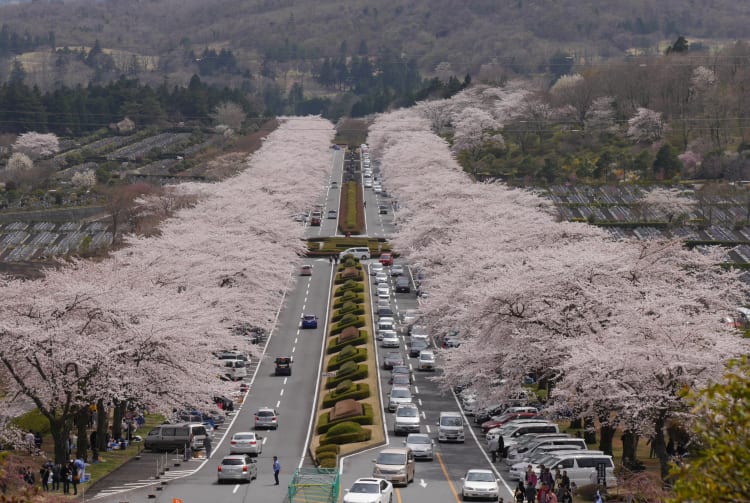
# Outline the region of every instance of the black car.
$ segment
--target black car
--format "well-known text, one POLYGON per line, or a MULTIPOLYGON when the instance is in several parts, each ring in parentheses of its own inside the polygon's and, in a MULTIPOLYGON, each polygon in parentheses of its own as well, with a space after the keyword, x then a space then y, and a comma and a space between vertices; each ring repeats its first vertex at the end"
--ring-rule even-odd
POLYGON ((421 339, 416 339, 418 340, 413 340, 410 346, 409 351, 409 357, 418 357, 421 351, 425 350, 429 348, 429 344, 425 340, 421 339))
POLYGON ((397 277, 395 287, 395 292, 400 293, 408 293, 411 291, 411 287, 409 278, 405 277, 397 277))
POLYGON ((290 376, 292 372, 292 367, 291 367, 293 360, 291 357, 277 357, 275 360, 275 375, 279 376, 281 375, 290 376))
POLYGON ((387 353, 383 361, 383 368, 387 370, 391 369, 395 366, 403 366, 404 362, 403 358, 400 352, 396 351, 391 352, 387 353))
POLYGON ((388 206, 384 205, 380 205, 378 206, 379 212, 379 214, 388 214, 388 206))
POLYGON ((380 317, 393 317, 394 315, 393 310, 389 307, 379 307, 377 311, 377 316, 380 317))

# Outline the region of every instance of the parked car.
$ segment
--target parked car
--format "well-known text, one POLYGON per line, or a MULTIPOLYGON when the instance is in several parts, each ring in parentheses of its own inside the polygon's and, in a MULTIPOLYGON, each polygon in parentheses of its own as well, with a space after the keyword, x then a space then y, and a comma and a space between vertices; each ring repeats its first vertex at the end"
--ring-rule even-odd
POLYGON ((318 326, 318 317, 313 314, 302 314, 301 329, 316 329, 318 326))
POLYGON ((383 361, 383 368, 387 370, 391 369, 395 366, 404 366, 404 361, 403 357, 399 351, 393 351, 386 354, 383 361))
POLYGON ((312 265, 305 264, 300 267, 300 276, 311 276, 312 274, 312 265))
POLYGON ((481 428, 485 434, 491 429, 499 427, 508 422, 517 419, 525 418, 525 419, 538 417, 536 413, 526 412, 507 413, 507 412, 497 416, 494 416, 489 420, 482 423, 481 428))
POLYGON ((376 478, 359 478, 353 484, 350 489, 345 490, 343 499, 343 503, 392 503, 393 497, 393 488, 392 483, 384 479, 376 478))
POLYGON ((391 276, 399 276, 403 275, 405 271, 403 266, 399 264, 395 264, 391 266, 390 271, 391 276))
POLYGON ((380 451, 377 457, 374 461, 373 477, 378 477, 386 479, 394 483, 400 483, 405 486, 415 479, 415 461, 414 456, 411 450, 407 448, 388 448, 380 451))
POLYGON ((257 478, 257 466, 254 459, 245 454, 236 454, 225 456, 221 461, 217 469, 218 483, 220 484, 226 481, 250 481, 257 478))
POLYGON ((434 460, 434 442, 428 434, 418 433, 410 433, 404 442, 406 447, 411 449, 416 459, 425 459, 434 460))
POLYGON ((419 353, 418 362, 418 369, 422 371, 435 371, 435 357, 433 351, 424 350, 419 353))
POLYGON ((410 293, 411 289, 411 283, 408 277, 401 276, 396 279, 395 290, 396 293, 410 293))
POLYGON ((409 347, 409 357, 419 357, 421 352, 428 349, 429 345, 427 341, 423 339, 412 339, 411 343, 409 347))
POLYGON ((381 347, 386 348, 400 348, 400 340, 398 336, 395 331, 385 331, 382 338, 381 343, 381 347))
POLYGON ((258 436, 255 432, 236 432, 231 438, 229 444, 230 454, 253 454, 257 456, 261 454, 262 450, 262 437, 258 436))
POLYGON ((272 429, 276 430, 278 427, 278 416, 276 410, 268 407, 261 407, 255 414, 255 420, 254 425, 255 429, 272 429))
POLYGON ((393 265, 394 259, 393 254, 389 252, 385 252, 380 255, 379 262, 384 266, 389 266, 393 265))
POLYGON ((462 479, 462 496, 465 501, 471 498, 486 499, 494 501, 498 500, 499 494, 499 488, 497 479, 492 471, 484 469, 470 469, 462 479))
POLYGON ((406 387, 392 387, 390 393, 389 392, 388 409, 389 412, 395 412, 398 406, 404 404, 408 403, 412 403, 413 398, 410 389, 406 387))

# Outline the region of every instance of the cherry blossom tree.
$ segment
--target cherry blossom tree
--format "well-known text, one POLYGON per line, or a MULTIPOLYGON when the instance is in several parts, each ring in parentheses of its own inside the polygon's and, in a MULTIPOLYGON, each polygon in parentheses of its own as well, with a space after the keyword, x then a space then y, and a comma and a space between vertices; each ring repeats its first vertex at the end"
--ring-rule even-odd
POLYGON ((225 102, 218 105, 213 113, 211 114, 211 118, 219 125, 224 125, 229 127, 236 131, 239 131, 247 116, 243 109, 239 104, 232 102, 225 102))
POLYGON ((150 404, 150 409, 163 412, 190 404, 206 404, 215 393, 222 392, 218 366, 208 355, 214 350, 235 347, 259 358, 258 350, 232 330, 242 323, 270 329, 286 289, 296 276, 292 275, 303 247, 303 229, 288 216, 311 204, 320 192, 331 167, 330 142, 333 136, 333 125, 319 118, 282 118, 280 127, 268 136, 262 148, 248 159, 247 169, 229 180, 214 184, 186 184, 178 189, 182 194, 194 194, 196 205, 182 208, 162 224, 159 235, 149 238, 126 235, 125 247, 113 252, 111 258, 97 263, 79 262, 49 272, 39 281, 2 280, 0 300, 0 363, 9 377, 8 401, 18 394, 28 397, 51 422, 56 461, 64 461, 67 435, 79 413, 97 400, 150 404))
POLYGON ((76 187, 85 188, 89 188, 93 187, 96 183, 96 175, 93 170, 89 169, 84 171, 78 172, 74 174, 71 180, 72 185, 76 187))
POLYGON ((473 184, 453 160, 444 141, 430 133, 427 121, 405 133, 395 127, 402 121, 413 121, 414 112, 397 111, 378 118, 370 129, 369 143, 381 160, 381 170, 403 209, 396 215, 399 231, 393 239, 396 248, 428 272, 424 284, 431 297, 422 303, 423 317, 438 337, 448 329, 459 329, 465 339, 461 347, 442 352, 444 372, 439 381, 443 387, 469 383, 487 399, 500 400, 519 390, 524 374, 534 372, 542 381, 553 383, 550 412, 569 412, 599 419, 604 431, 603 448, 610 441, 616 426, 622 425, 631 436, 652 435, 664 470, 664 429, 667 421, 685 409, 679 391, 685 386, 698 386, 722 368, 723 360, 750 348, 747 341, 724 329, 717 320, 741 301, 746 290, 736 273, 716 267, 720 252, 687 251, 680 241, 652 242, 616 241, 600 229, 582 224, 555 221, 547 202, 526 191, 510 190, 501 184, 473 184), (400 162, 407 155, 411 163, 400 162))
POLYGON ((584 121, 586 131, 603 132, 615 129, 615 112, 613 104, 614 102, 613 98, 608 96, 605 96, 594 99, 586 113, 584 121))
POLYGON ((674 221, 690 217, 695 212, 697 204, 695 199, 687 195, 679 189, 673 188, 654 187, 643 194, 639 202, 644 207, 648 208, 652 211, 661 216, 670 223, 674 221))
POLYGON ((23 153, 34 159, 50 156, 60 151, 59 141, 58 137, 52 133, 46 133, 28 132, 19 135, 13 145, 13 152, 23 153))
POLYGON ((637 143, 652 143, 659 140, 663 137, 665 131, 666 125, 661 113, 642 107, 637 109, 636 113, 628 122, 627 136, 637 143))
POLYGON ((27 154, 15 152, 8 160, 4 172, 5 178, 14 179, 23 174, 31 171, 34 166, 32 159, 27 154))

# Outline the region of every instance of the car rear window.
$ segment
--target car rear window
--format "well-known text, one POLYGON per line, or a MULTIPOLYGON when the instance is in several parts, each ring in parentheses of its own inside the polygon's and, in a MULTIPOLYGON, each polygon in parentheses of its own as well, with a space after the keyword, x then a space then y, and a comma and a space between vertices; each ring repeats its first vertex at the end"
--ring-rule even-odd
POLYGON ((274 413, 270 411, 260 411, 256 414, 260 417, 270 417, 274 416, 274 413))
POLYGON ((234 437, 235 439, 240 440, 251 440, 255 439, 255 435, 253 434, 236 434, 234 437))
POLYGON ((223 459, 222 461, 222 465, 231 465, 236 466, 243 465, 246 463, 241 459, 223 459))
POLYGON ((196 426, 192 427, 192 434, 195 435, 206 435, 206 432, 205 427, 201 426, 196 426))

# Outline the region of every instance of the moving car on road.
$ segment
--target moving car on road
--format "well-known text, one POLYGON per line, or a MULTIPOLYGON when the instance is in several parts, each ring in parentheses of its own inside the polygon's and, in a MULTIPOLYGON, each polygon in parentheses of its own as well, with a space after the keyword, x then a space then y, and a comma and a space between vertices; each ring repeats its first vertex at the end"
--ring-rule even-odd
POLYGON ((395 366, 404 366, 404 359, 399 351, 391 351, 385 355, 383 362, 383 368, 387 370, 391 369, 395 366))
POLYGON ((327 218, 330 219, 336 219, 337 217, 337 210, 329 210, 327 214, 327 218))
POLYGON ((267 407, 261 407, 255 414, 255 421, 254 425, 255 429, 271 429, 276 430, 278 427, 278 420, 277 413, 274 409, 267 407))
POLYGON ((496 501, 499 496, 499 490, 498 481, 492 471, 484 469, 470 469, 462 479, 462 496, 465 501, 470 498, 485 499, 496 501))
POLYGON ((226 481, 250 481, 257 478, 257 467, 255 460, 244 454, 236 454, 223 457, 217 469, 218 483, 220 484, 226 481))
POLYGON ((261 454, 262 450, 262 437, 258 436, 255 432, 237 432, 232 437, 230 441, 230 454, 252 454, 257 456, 261 454))
POLYGON ((292 374, 292 370, 291 366, 293 362, 293 357, 277 357, 275 360, 275 375, 278 376, 282 375, 289 376, 292 374))
POLYGON ((373 477, 379 477, 390 481, 393 483, 399 483, 405 486, 415 479, 415 461, 414 456, 411 450, 407 448, 388 448, 380 451, 376 459, 374 460, 373 477))
POLYGON ((385 252, 380 255, 379 262, 384 266, 392 266, 393 264, 394 258, 391 252, 385 252))
POLYGON ((382 331, 383 335, 381 343, 381 347, 386 348, 396 348, 400 347, 400 340, 397 335, 395 331, 382 331))
POLYGON ((392 503, 393 488, 392 484, 387 480, 376 478, 360 478, 355 481, 350 489, 345 490, 345 494, 343 498, 343 503, 392 503))
POLYGON ((428 434, 418 433, 410 433, 407 437, 404 443, 406 447, 411 449, 416 459, 425 459, 434 460, 434 442, 428 434))
POLYGON ((433 351, 423 350, 419 354, 418 365, 418 369, 424 371, 435 371, 435 357, 433 351))
POLYGON ((394 418, 394 432, 396 435, 412 433, 419 433, 420 429, 420 418, 419 411, 416 405, 412 403, 407 404, 401 404, 397 406, 394 418))
POLYGON ((413 399, 410 389, 406 387, 393 387, 389 393, 388 410, 390 412, 395 412, 399 405, 406 404, 411 404, 413 399))
POLYGON ((411 289, 411 282, 406 276, 400 276, 396 278, 395 291, 397 293, 410 293, 411 289))
POLYGON ((312 265, 307 264, 300 266, 300 270, 299 275, 302 276, 311 276, 312 274, 312 265))
POLYGON ((404 268, 402 265, 398 264, 394 264, 390 269, 391 276, 400 276, 404 274, 404 268))
POLYGON ((302 314, 301 329, 316 329, 318 326, 318 317, 313 314, 302 314))

